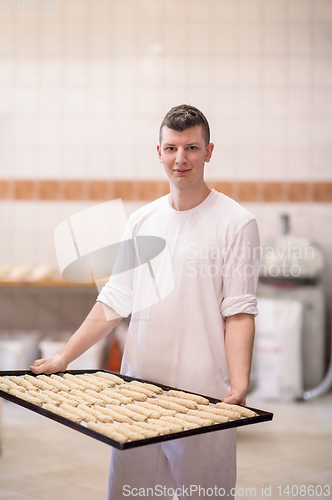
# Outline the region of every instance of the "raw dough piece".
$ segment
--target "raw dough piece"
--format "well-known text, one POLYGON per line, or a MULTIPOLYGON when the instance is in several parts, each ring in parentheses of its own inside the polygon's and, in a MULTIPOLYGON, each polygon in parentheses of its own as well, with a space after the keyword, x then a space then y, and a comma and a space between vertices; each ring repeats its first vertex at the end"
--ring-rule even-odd
POLYGON ((59 390, 67 391, 76 389, 79 390, 81 389, 81 386, 73 382, 72 381, 58 375, 53 374, 50 376, 54 383, 55 387, 59 386, 59 390))
POLYGON ((197 416, 201 418, 205 418, 213 421, 219 423, 223 423, 227 422, 231 419, 230 418, 222 415, 218 415, 214 413, 210 412, 206 412, 201 410, 189 410, 188 414, 193 416, 197 416))
MULTIPOLYGON (((155 421, 152 418, 151 420, 147 422, 147 423, 160 432, 160 434, 166 435, 178 432, 181 432, 181 426, 170 424, 169 423, 167 427, 167 422, 163 422, 162 425, 158 425, 159 420, 155 421), (166 424, 165 426, 163 425, 166 424)), ((139 424, 141 423, 137 423, 137 425, 139 424)))
POLYGON ((128 424, 122 424, 118 425, 115 425, 117 432, 121 433, 122 434, 128 438, 128 440, 133 441, 144 439, 144 436, 142 432, 136 431, 136 433, 134 429, 131 429, 132 426, 128 424), (128 425, 128 427, 124 426, 128 425))
POLYGON ((156 393, 143 387, 136 385, 125 384, 121 384, 119 387, 119 389, 124 389, 128 391, 132 391, 144 394, 148 397, 152 397, 150 398, 156 397, 156 393))
POLYGON ((216 408, 221 409, 227 409, 238 412, 243 416, 248 417, 253 417, 259 415, 255 412, 247 408, 243 407, 239 405, 234 405, 221 402, 216 404, 216 408))
POLYGON ((158 407, 158 406, 169 410, 173 410, 177 413, 187 413, 189 409, 179 404, 164 400, 165 399, 158 399, 154 400, 149 398, 147 402, 154 404, 158 407))
POLYGON ((70 405, 71 406, 77 407, 80 404, 75 400, 73 399, 68 397, 67 392, 66 395, 59 395, 61 402, 61 403, 65 403, 70 405))
POLYGON ((91 382, 93 379, 93 383, 96 385, 103 384, 106 390, 108 388, 113 388, 116 386, 116 382, 107 378, 98 376, 95 374, 86 373, 82 375, 92 378, 91 379, 91 382))
POLYGON ((121 394, 127 397, 131 397, 135 400, 140 401, 145 401, 147 400, 147 396, 146 395, 135 391, 131 391, 124 389, 117 389, 119 390, 115 391, 116 393, 121 394))
POLYGON ((111 415, 107 415, 98 411, 98 410, 92 408, 87 406, 87 405, 82 404, 77 407, 85 412, 92 415, 93 416, 99 421, 105 423, 112 423, 113 421, 113 419, 111 415))
MULTIPOLYGON (((115 421, 122 423, 127 423, 131 424, 132 422, 132 420, 128 417, 124 415, 121 414, 114 409, 108 408, 108 407, 104 409, 107 410, 107 414, 111 416, 115 421)), ((117 409, 120 407, 112 407, 117 409)))
POLYGON ((43 406, 43 402, 38 398, 32 396, 27 393, 19 391, 18 391, 15 389, 11 389, 9 393, 19 398, 36 405, 37 406, 41 407, 43 406))
POLYGON ((76 415, 71 412, 69 412, 60 407, 58 407, 52 404, 46 404, 45 407, 45 409, 62 416, 77 423, 80 423, 82 420, 82 418, 77 415, 76 415))
POLYGON ((59 394, 63 399, 64 397, 64 402, 67 402, 72 405, 75 403, 74 407, 80 404, 85 404, 89 406, 93 405, 92 404, 91 402, 84 400, 82 398, 71 393, 68 393, 64 391, 60 391, 59 394))
POLYGON ((29 390, 27 394, 28 394, 31 396, 41 400, 44 405, 44 403, 49 404, 54 404, 57 406, 60 404, 56 402, 43 392, 39 392, 34 389, 35 390, 29 390))
MULTIPOLYGON (((20 385, 18 385, 15 383, 7 379, 3 378, 2 377, 1 382, 2 384, 9 387, 11 389, 16 390, 23 393, 25 392, 25 388, 20 385)), ((7 392, 9 391, 4 391, 7 392)))
POLYGON ((113 388, 117 385, 116 384, 115 382, 108 379, 97 376, 95 375, 97 374, 89 373, 85 373, 84 376, 90 378, 93 383, 97 385, 102 384, 104 385, 102 386, 107 386, 104 388, 113 388))
POLYGON ((237 420, 241 419, 241 415, 239 412, 230 410, 228 409, 220 409, 213 407, 203 405, 199 405, 200 410, 219 415, 223 415, 230 418, 232 420, 237 420))
POLYGON ((96 392, 100 392, 101 388, 97 386, 93 386, 93 384, 84 380, 82 380, 71 374, 65 373, 63 377, 68 380, 80 386, 81 390, 92 389, 98 391, 96 392))
POLYGON ((120 428, 125 428, 132 431, 132 432, 140 434, 142 437, 142 439, 150 438, 158 436, 159 434, 158 430, 154 429, 144 429, 140 427, 139 427, 135 424, 132 425, 128 424, 122 423, 120 428))
POLYGON ((42 375, 37 375, 37 379, 47 383, 49 385, 53 387, 53 392, 57 392, 61 390, 65 390, 69 391, 69 387, 65 388, 65 385, 52 378, 50 376, 42 375))
POLYGON ((103 391, 101 391, 101 394, 104 394, 112 398, 113 399, 117 400, 126 405, 130 403, 134 403, 134 399, 131 397, 124 396, 123 394, 118 394, 115 392, 107 390, 103 391))
POLYGON ((179 398, 172 397, 167 395, 168 396, 160 396, 159 399, 163 399, 174 403, 179 404, 189 409, 198 409, 198 403, 192 400, 179 398))
MULTIPOLYGON (((95 386, 97 386, 101 389, 99 390, 104 390, 108 388, 109 387, 108 384, 101 379, 92 375, 90 376, 85 374, 83 375, 76 375, 77 378, 95 386)), ((114 382, 114 386, 115 388, 115 384, 114 382)))
POLYGON ((149 418, 153 418, 157 419, 159 418, 161 414, 158 411, 149 409, 142 406, 139 405, 141 404, 128 404, 127 407, 128 409, 141 414, 144 415, 149 418))
POLYGON ((13 382, 15 384, 22 386, 24 389, 29 390, 35 390, 35 385, 34 387, 31 383, 24 379, 18 376, 10 376, 9 379, 9 381, 13 382))
POLYGON ((63 398, 64 397, 60 394, 62 393, 55 393, 51 391, 45 390, 47 391, 43 391, 43 393, 53 400, 53 404, 60 403, 62 402, 63 398))
POLYGON ((24 375, 25 380, 29 381, 30 383, 39 389, 44 390, 50 390, 53 392, 57 392, 57 389, 49 384, 41 380, 36 377, 31 376, 27 374, 24 375))
POLYGON ((91 389, 86 389, 85 394, 87 394, 97 399, 101 399, 107 404, 114 404, 121 405, 121 402, 117 400, 110 397, 104 393, 102 392, 98 393, 95 391, 91 389))
POLYGON ((182 426, 183 426, 184 429, 195 429, 200 427, 197 423, 186 421, 182 419, 176 417, 162 416, 161 415, 160 420, 161 420, 182 426))
MULTIPOLYGON (((137 404, 139 405, 137 406, 141 406, 145 408, 150 409, 159 413, 159 416, 163 415, 174 416, 175 416, 177 412, 174 410, 169 410, 148 402, 141 402, 137 404)), ((152 417, 150 418, 154 418, 156 417, 152 417)))
POLYGON ((97 418, 94 416, 86 412, 80 408, 74 407, 66 403, 61 403, 61 408, 65 410, 81 417, 83 421, 88 422, 97 422, 97 418))
POLYGON ((202 404, 206 405, 209 404, 209 400, 201 396, 189 393, 188 393, 181 391, 172 390, 168 391, 168 396, 192 400, 198 403, 198 404, 202 404))
POLYGON ((11 389, 12 388, 8 385, 1 382, 3 381, 0 381, 0 390, 4 391, 2 392, 10 393, 11 389))
POLYGON ((98 411, 102 413, 107 415, 111 415, 111 413, 109 409, 110 408, 100 406, 95 404, 93 409, 98 411))
MULTIPOLYGON (((157 426, 162 427, 165 429, 169 429, 167 433, 174 433, 181 432, 184 430, 184 426, 168 422, 163 421, 159 419, 156 421, 155 421, 157 426)), ((148 419, 148 423, 154 423, 154 420, 152 419, 148 419)))
POLYGON ((138 421, 147 421, 148 417, 146 416, 131 410, 126 407, 118 407, 110 405, 109 404, 109 409, 114 411, 131 419, 131 420, 138 421))
POLYGON ((118 442, 123 443, 127 442, 129 440, 128 439, 125 435, 120 433, 115 430, 113 425, 97 424, 90 422, 87 425, 88 428, 93 430, 110 438, 118 442))
POLYGON ((161 426, 158 427, 157 424, 154 424, 146 422, 136 422, 134 425, 140 428, 147 430, 151 430, 155 432, 157 436, 163 433, 163 427, 161 426))
POLYGON ((157 394, 162 394, 163 392, 162 388, 159 387, 155 385, 149 383, 145 383, 138 381, 134 380, 130 382, 130 384, 135 385, 137 385, 147 389, 156 393, 157 394))
POLYGON ((97 399, 82 391, 78 390, 74 390, 69 393, 79 397, 85 401, 91 404, 97 404, 101 406, 105 406, 105 404, 103 400, 99 398, 100 399, 97 399))
POLYGON ((117 384, 123 384, 124 382, 124 380, 116 375, 111 373, 105 372, 100 372, 100 371, 95 373, 96 376, 104 378, 108 380, 113 381, 117 384))
POLYGON ((197 416, 195 416, 187 414, 176 414, 175 417, 177 417, 181 418, 186 421, 192 422, 197 424, 201 427, 212 425, 214 425, 214 421, 211 419, 204 419, 197 416))

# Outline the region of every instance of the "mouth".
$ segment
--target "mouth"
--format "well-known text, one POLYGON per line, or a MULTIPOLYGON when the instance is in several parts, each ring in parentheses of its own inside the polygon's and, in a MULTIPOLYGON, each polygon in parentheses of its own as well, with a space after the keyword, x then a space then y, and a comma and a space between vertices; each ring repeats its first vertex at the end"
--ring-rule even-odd
POLYGON ((184 175, 189 172, 190 172, 191 169, 175 169, 174 172, 175 172, 179 175, 184 175))

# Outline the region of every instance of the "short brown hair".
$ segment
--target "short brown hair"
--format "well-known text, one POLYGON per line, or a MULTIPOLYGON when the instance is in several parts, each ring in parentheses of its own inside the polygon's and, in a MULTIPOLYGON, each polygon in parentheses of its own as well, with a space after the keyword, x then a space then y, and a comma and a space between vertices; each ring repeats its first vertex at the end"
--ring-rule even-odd
POLYGON ((202 112, 198 109, 192 106, 185 104, 183 104, 178 106, 172 107, 165 116, 161 124, 159 132, 159 143, 161 144, 162 127, 166 126, 169 128, 180 132, 196 126, 202 126, 202 130, 203 136, 207 146, 210 142, 210 129, 209 124, 206 118, 202 112))

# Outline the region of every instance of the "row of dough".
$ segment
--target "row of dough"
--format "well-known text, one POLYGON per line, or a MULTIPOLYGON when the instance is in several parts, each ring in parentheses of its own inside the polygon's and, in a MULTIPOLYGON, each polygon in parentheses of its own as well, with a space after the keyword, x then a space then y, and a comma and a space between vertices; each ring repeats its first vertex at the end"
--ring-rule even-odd
MULTIPOLYGON (((209 401, 201 396, 180 391, 170 390, 166 396, 161 396, 155 401, 150 398, 163 393, 161 388, 152 384, 133 381, 129 384, 124 384, 121 378, 106 372, 98 372, 94 375, 90 374, 78 375, 66 374, 62 377, 55 375, 48 376, 42 375, 35 377, 26 374, 23 379, 17 376, 13 376, 8 379, 0 378, 0 383, 7 392, 12 389, 23 391, 27 389, 33 398, 36 394, 36 388, 41 389, 46 397, 44 403, 52 403, 54 399, 59 403, 63 402, 63 398, 69 397, 74 401, 90 405, 95 404, 102 406, 106 404, 134 404, 134 398, 130 395, 143 394, 147 396, 144 400, 160 406, 164 409, 182 413, 186 413, 190 409, 199 409, 205 411, 209 401), (105 379, 106 387, 113 386, 117 383, 121 389, 127 391, 129 397, 122 395, 119 391, 115 392, 105 389, 105 379), (94 383, 97 390, 91 388, 94 383), (58 390, 60 395, 54 395, 58 390)), ((237 405, 231 405, 220 402, 216 404, 216 408, 236 412, 231 415, 231 419, 238 419, 242 416, 249 417, 255 416, 255 412, 237 405)))
POLYGON ((112 380, 106 376, 116 377, 111 374, 100 372, 100 375, 75 375, 65 374, 63 378, 56 375, 33 377, 26 375, 24 379, 18 377, 0 378, 0 389, 22 398, 46 409, 78 423, 86 422, 89 427, 120 442, 135 439, 139 439, 206 426, 256 415, 251 410, 235 405, 228 405, 224 403, 218 403, 215 407, 207 406, 209 402, 206 398, 180 391, 169 391, 167 396, 161 396, 156 400, 156 395, 162 393, 162 389, 157 386, 133 380, 130 384, 124 384, 122 379, 112 380), (114 387, 115 383, 119 384, 119 391, 124 390, 130 392, 129 396, 109 391, 109 387, 114 387), (135 403, 131 395, 134 391, 146 397, 141 402, 135 403), (107 388, 98 382, 97 378, 107 380, 107 388), (92 384, 99 388, 99 392, 90 388, 92 384), (126 407, 120 407, 121 403, 126 403, 126 407), (51 379, 56 385, 48 384, 51 379), (65 391, 63 385, 67 387, 65 391))
MULTIPOLYGON (((3 384, 8 385, 11 389, 32 391, 37 389, 50 392, 65 392, 82 391, 96 398, 97 400, 102 399, 107 403, 111 399, 119 400, 126 405, 135 401, 145 401, 149 398, 155 398, 158 394, 162 394, 162 389, 152 384, 144 383, 137 381, 133 381, 128 384, 122 383, 123 380, 111 374, 97 371, 96 375, 87 374, 79 375, 74 375, 66 373, 62 377, 52 374, 51 376, 39 375, 36 377, 26 374, 23 378, 16 376, 12 376, 7 379, 2 380, 3 384), (114 387, 117 382, 120 387, 114 391, 108 390, 114 387)), ((189 394, 179 391, 169 391, 168 396, 168 402, 185 406, 191 409, 197 409, 198 404, 207 404, 210 402, 204 397, 189 394)), ((180 410, 174 406, 173 410, 180 410)))
MULTIPOLYGON (((136 400, 140 401, 144 401, 149 397, 156 397, 156 393, 162 393, 162 389, 156 386, 149 384, 143 384, 138 381, 134 381, 129 384, 121 383, 116 391, 110 391, 110 388, 115 387, 115 382, 107 379, 101 378, 102 376, 86 374, 82 375, 74 375, 65 373, 63 377, 52 374, 51 376, 41 375, 35 377, 26 374, 23 378, 16 376, 12 376, 8 379, 0 378, 0 383, 7 392, 11 389, 22 391, 20 392, 39 389, 43 391, 55 392, 56 393, 60 391, 65 392, 73 393, 73 391, 83 391, 98 399, 104 399, 107 403, 106 398, 118 400, 122 403, 127 404, 132 403, 136 400), (155 387, 155 391, 151 391, 149 387, 155 387)), ((119 382, 124 382, 118 376, 119 382)))

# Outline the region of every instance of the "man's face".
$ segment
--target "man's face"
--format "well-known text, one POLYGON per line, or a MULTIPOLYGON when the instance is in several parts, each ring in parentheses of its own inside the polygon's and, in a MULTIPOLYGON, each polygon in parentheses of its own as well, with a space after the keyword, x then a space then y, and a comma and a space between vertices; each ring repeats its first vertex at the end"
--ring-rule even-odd
POLYGON ((164 126, 162 130, 161 144, 157 146, 158 153, 160 161, 164 165, 165 171, 171 183, 181 188, 185 188, 196 187, 204 182, 204 166, 205 162, 209 162, 211 157, 214 146, 212 143, 206 145, 202 132, 202 126, 196 126, 180 132, 164 126))

